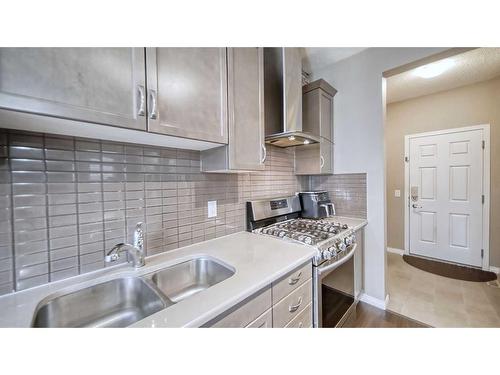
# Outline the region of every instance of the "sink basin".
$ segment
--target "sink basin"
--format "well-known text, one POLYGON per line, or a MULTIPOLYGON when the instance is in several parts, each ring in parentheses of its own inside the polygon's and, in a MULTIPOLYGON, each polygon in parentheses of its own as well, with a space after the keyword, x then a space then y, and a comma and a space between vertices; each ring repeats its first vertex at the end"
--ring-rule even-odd
POLYGON ((151 279, 161 292, 167 296, 172 302, 176 303, 221 282, 230 277, 236 273, 232 269, 208 257, 201 257, 177 264, 159 271, 150 275, 151 279))
POLYGON ((154 313, 168 306, 167 302, 144 280, 136 277, 126 277, 112 280, 69 293, 50 296, 41 302, 36 310, 33 322, 33 327, 125 327, 154 313))

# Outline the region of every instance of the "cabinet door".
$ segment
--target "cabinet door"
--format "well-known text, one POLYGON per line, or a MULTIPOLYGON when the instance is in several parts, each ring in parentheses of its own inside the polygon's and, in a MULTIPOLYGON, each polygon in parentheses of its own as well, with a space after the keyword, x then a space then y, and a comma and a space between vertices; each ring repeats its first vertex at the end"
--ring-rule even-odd
POLYGON ((329 140, 333 140, 333 97, 318 88, 308 92, 303 95, 303 130, 316 136, 325 138, 329 140))
POLYGON ((295 174, 300 175, 310 175, 333 174, 333 143, 325 138, 321 138, 320 143, 300 146, 295 147, 295 174))
POLYGON ((237 170, 260 170, 264 169, 265 150, 264 145, 264 106, 263 63, 263 48, 228 48, 228 99, 229 121, 229 157, 230 169, 237 170))
POLYGON ((227 144, 227 91, 226 48, 147 48, 146 53, 148 96, 148 130, 152 132, 227 144))
POLYGON ((321 138, 319 147, 320 155, 320 174, 333 174, 333 143, 329 140, 325 138, 321 138))
POLYGON ((142 130, 146 130, 145 104, 145 77, 144 48, 0 48, 0 107, 14 110, 82 121, 112 125, 142 130))

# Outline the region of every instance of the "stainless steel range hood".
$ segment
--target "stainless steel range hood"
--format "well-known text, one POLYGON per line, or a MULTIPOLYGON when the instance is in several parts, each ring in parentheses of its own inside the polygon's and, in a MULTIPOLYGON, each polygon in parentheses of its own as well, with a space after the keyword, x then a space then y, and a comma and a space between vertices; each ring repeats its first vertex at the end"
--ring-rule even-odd
POLYGON ((264 48, 264 76, 265 128, 265 142, 280 147, 286 147, 317 143, 321 140, 317 136, 302 131, 302 77, 301 50, 297 48, 264 48))

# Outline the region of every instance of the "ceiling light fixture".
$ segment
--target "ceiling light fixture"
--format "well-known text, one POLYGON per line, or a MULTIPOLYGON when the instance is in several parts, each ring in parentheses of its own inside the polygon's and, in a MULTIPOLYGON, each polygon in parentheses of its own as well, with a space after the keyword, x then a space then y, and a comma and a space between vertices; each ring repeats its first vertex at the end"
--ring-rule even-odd
POLYGON ((414 74, 422 78, 432 78, 437 76, 441 74, 455 65, 455 61, 451 59, 445 59, 416 68, 414 74))

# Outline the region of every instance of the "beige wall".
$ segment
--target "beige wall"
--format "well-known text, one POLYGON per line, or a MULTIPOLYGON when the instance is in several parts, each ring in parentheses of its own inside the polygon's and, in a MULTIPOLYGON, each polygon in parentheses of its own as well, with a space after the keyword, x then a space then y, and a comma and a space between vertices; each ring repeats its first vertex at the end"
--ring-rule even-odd
POLYGON ((425 96, 387 105, 387 113, 385 134, 387 169, 387 231, 388 247, 403 249, 404 245, 404 136, 409 134, 490 123, 491 129, 491 183, 490 236, 490 265, 500 267, 500 77, 492 80, 462 87, 444 92, 425 96), (401 198, 394 197, 394 189, 401 189, 401 198))

